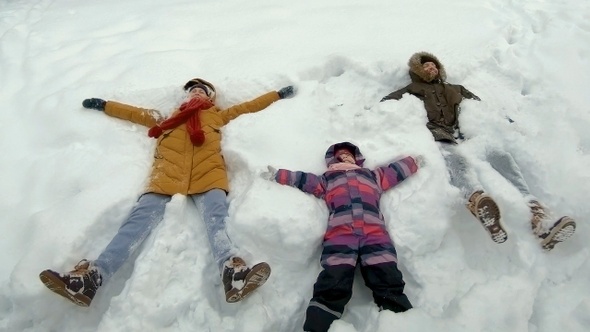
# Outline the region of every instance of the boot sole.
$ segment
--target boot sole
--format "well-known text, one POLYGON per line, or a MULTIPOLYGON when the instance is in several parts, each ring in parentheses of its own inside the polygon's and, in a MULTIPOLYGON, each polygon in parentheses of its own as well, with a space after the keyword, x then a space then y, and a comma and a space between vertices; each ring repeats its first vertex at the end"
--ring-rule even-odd
POLYGON ((474 215, 481 223, 484 228, 488 233, 494 242, 500 244, 505 242, 508 237, 506 232, 501 222, 501 218, 499 209, 497 205, 494 200, 487 196, 481 197, 477 203, 477 215, 474 215))
POLYGON ((544 250, 549 251, 553 249, 557 243, 563 242, 569 238, 575 233, 576 225, 575 221, 571 217, 564 216, 558 220, 553 228, 547 237, 541 241, 541 245, 544 250))
POLYGON ((48 289, 57 294, 67 299, 75 304, 79 306, 85 307, 89 307, 91 300, 86 296, 82 294, 73 294, 68 291, 65 283, 64 283, 52 273, 48 269, 40 273, 39 277, 41 281, 48 289))
POLYGON ((269 277, 271 273, 271 269, 268 264, 263 262, 258 264, 254 266, 245 278, 245 283, 243 287, 239 290, 232 292, 226 294, 226 301, 229 303, 233 303, 241 301, 254 291, 265 283, 269 277))

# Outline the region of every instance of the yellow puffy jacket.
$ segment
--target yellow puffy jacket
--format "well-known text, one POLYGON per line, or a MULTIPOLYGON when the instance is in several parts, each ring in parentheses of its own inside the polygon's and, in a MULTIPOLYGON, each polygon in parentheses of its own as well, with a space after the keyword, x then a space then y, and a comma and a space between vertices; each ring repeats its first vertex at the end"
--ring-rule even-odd
MULTIPOLYGON (((145 192, 150 192, 170 195, 179 194, 187 195, 207 192, 212 189, 220 189, 229 192, 229 185, 225 164, 221 152, 221 127, 242 114, 257 112, 264 109, 274 102, 280 99, 278 93, 274 91, 265 94, 253 100, 222 110, 215 106, 200 113, 201 126, 205 134, 205 141, 202 146, 196 146, 192 144, 185 123, 173 129, 166 130, 158 139, 149 183, 145 192)), ((151 127, 162 121, 157 111, 140 108, 112 101, 108 101, 105 106, 105 111, 107 115, 130 121, 147 127, 151 127)))

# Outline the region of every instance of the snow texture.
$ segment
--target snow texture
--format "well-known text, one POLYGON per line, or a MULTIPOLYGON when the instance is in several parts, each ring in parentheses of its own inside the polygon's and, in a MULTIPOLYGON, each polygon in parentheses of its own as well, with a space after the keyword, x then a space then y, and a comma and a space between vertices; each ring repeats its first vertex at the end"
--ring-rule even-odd
POLYGON ((359 273, 356 277, 353 295, 341 319, 332 325, 331 332, 440 331, 590 331, 590 261, 587 193, 590 186, 590 93, 590 3, 586 1, 487 0, 411 1, 169 0, 83 1, 63 0, 5 0, 0 2, 0 152, 0 199, 0 331, 300 331, 319 267, 320 246, 328 214, 321 200, 261 178, 268 165, 320 174, 325 171, 324 154, 330 144, 348 140, 359 146, 370 169, 406 155, 423 155, 426 165, 417 174, 382 197, 383 213, 397 248, 408 296, 416 308, 405 313, 379 312, 359 273), (174 196, 163 219, 137 252, 100 290, 90 308, 80 308, 49 292, 37 278, 42 269, 69 270, 82 258, 95 259, 108 243, 143 190, 150 169, 155 141, 147 136, 147 129, 80 106, 84 98, 96 97, 156 109, 167 115, 183 99, 182 84, 194 77, 203 77, 217 86, 219 106, 226 107, 293 84, 296 88, 295 97, 274 103, 262 112, 241 116, 223 129, 222 147, 231 180, 229 234, 251 264, 266 260, 274 271, 266 284, 242 303, 227 304, 197 208, 183 196, 174 196), (383 96, 408 84, 407 60, 416 51, 431 51, 445 64, 449 82, 464 85, 482 99, 462 102, 461 128, 470 139, 460 146, 489 194, 498 202, 509 237, 505 244, 496 245, 464 206, 458 189, 450 185, 443 159, 427 128, 423 105, 415 96, 379 103, 383 96), (482 158, 493 147, 513 153, 534 195, 558 216, 569 215, 578 221, 575 235, 548 253, 543 252, 531 231, 525 199, 482 158))

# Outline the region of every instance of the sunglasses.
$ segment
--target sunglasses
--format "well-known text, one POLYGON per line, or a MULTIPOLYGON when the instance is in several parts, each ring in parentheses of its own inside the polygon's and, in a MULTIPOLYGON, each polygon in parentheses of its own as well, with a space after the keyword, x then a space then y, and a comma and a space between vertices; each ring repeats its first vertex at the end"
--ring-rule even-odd
POLYGON ((209 97, 211 97, 211 92, 209 87, 203 84, 201 84, 199 83, 189 88, 188 91, 189 93, 195 89, 198 88, 202 89, 206 94, 209 97))

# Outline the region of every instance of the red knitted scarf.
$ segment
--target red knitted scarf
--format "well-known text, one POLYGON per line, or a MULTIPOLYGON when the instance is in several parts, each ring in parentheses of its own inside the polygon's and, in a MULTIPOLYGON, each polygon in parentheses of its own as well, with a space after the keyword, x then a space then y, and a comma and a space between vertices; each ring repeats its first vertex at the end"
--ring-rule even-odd
POLYGON ((184 123, 187 123, 187 129, 192 143, 196 146, 201 146, 204 142, 205 138, 203 130, 202 131, 199 115, 201 110, 205 110, 214 106, 212 102, 209 99, 197 96, 184 103, 179 107, 179 111, 171 117, 159 124, 150 128, 148 132, 149 137, 157 138, 166 130, 172 129, 184 123))

